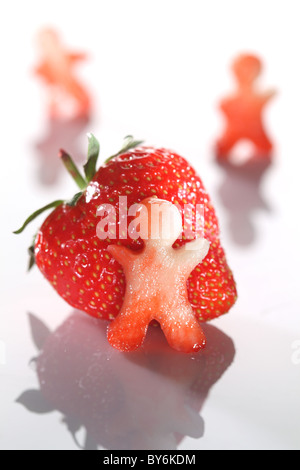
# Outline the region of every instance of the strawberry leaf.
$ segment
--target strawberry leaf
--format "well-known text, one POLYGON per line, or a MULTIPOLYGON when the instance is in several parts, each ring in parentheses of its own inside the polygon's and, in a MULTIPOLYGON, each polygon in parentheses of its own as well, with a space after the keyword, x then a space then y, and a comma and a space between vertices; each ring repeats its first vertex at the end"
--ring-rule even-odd
POLYGON ((76 165, 69 154, 62 149, 61 149, 59 153, 59 155, 67 170, 74 180, 78 186, 80 190, 85 190, 87 186, 87 183, 83 177, 80 173, 76 165))
POLYGON ((91 181, 94 176, 96 172, 96 168, 100 150, 100 146, 98 141, 93 134, 88 134, 88 155, 87 162, 84 166, 84 170, 87 182, 88 183, 91 181))
POLYGON ((35 258, 34 245, 33 245, 29 247, 28 250, 29 257, 28 270, 29 272, 32 269, 35 264, 35 258))
POLYGON ((133 136, 129 135, 125 137, 124 140, 123 144, 119 152, 118 152, 107 159, 105 160, 105 164, 115 157, 120 155, 128 151, 129 150, 134 148, 143 143, 143 141, 141 140, 134 140, 133 136))
POLYGON ((83 192, 81 191, 74 195, 70 202, 67 203, 68 206, 72 207, 76 206, 77 203, 80 198, 83 194, 83 192))
POLYGON ((35 219, 41 214, 47 210, 58 207, 60 205, 64 203, 64 201, 62 200, 57 200, 47 205, 36 211, 26 219, 23 225, 17 230, 12 233, 17 234, 18 234, 22 233, 29 223, 30 223, 35 219))

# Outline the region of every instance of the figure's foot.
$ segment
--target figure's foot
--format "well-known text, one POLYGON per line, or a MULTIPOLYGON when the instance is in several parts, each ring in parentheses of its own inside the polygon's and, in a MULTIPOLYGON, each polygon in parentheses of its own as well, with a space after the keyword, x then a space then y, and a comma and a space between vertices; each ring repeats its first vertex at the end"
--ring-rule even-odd
POLYGON ((141 305, 141 309, 134 309, 127 311, 121 312, 113 322, 109 325, 107 335, 109 343, 115 348, 121 351, 128 352, 138 349, 142 344, 145 338, 150 320, 148 316, 145 313, 141 305))
POLYGON ((194 353, 205 347, 206 339, 203 331, 199 323, 194 316, 192 312, 181 312, 180 309, 175 312, 170 312, 164 316, 160 323, 162 329, 170 346, 178 351, 186 353, 194 353))

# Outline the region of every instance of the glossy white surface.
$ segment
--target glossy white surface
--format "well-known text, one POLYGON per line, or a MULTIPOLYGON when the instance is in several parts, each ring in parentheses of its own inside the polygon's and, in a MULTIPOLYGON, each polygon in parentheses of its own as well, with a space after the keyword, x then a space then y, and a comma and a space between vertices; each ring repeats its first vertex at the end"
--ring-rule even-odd
POLYGON ((297 64, 300 33, 298 26, 298 2, 247 1, 175 2, 110 2, 85 0, 84 5, 58 1, 46 2, 29 1, 21 3, 12 1, 1 6, 2 61, 3 65, 1 93, 1 223, 0 410, 0 449, 61 449, 98 448, 233 449, 300 449, 300 378, 299 209, 299 144, 300 68, 297 64), (41 85, 31 74, 36 57, 33 39, 38 28, 50 24, 62 31, 65 42, 74 48, 90 51, 90 62, 78 69, 95 96, 94 120, 81 129, 80 137, 76 139, 77 128, 51 129, 50 154, 59 146, 75 147, 79 157, 86 147, 86 132, 91 131, 100 139, 103 158, 116 150, 124 136, 131 133, 151 144, 174 148, 196 167, 213 199, 221 223, 223 244, 238 284, 239 300, 230 313, 209 325, 214 353, 195 357, 179 357, 167 348, 157 329, 148 339, 145 348, 131 359, 109 348, 105 340, 103 323, 94 327, 93 321, 82 314, 73 315, 72 309, 59 298, 37 270, 26 275, 27 249, 38 223, 17 238, 11 234, 32 210, 52 200, 73 195, 74 185, 62 172, 52 186, 39 179, 39 165, 49 165, 49 159, 42 160, 36 147, 49 150, 44 98, 41 85), (227 173, 215 164, 211 149, 223 123, 215 104, 233 86, 228 67, 236 53, 249 49, 259 54, 266 63, 260 86, 278 88, 278 95, 266 111, 267 124, 276 146, 275 163, 263 174, 260 184, 240 174, 227 173), (41 370, 40 383, 35 369, 41 370))

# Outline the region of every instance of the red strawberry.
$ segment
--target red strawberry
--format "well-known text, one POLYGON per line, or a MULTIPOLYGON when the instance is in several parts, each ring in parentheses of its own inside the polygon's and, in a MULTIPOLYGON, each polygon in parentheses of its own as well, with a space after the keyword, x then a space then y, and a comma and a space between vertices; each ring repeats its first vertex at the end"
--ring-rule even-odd
MULTIPOLYGON (((121 309, 125 294, 126 280, 122 267, 108 251, 108 245, 121 245, 135 251, 141 250, 144 243, 142 239, 132 240, 126 231, 117 234, 117 240, 102 240, 97 237, 96 228, 100 219, 97 215, 97 210, 101 205, 109 203, 116 208, 117 229, 121 228, 124 222, 120 217, 119 196, 127 196, 128 207, 149 197, 155 197, 175 203, 178 208, 190 203, 195 208, 197 203, 204 206, 203 236, 210 242, 209 254, 191 273, 187 281, 188 297, 196 318, 200 321, 210 320, 227 312, 236 300, 236 286, 219 240, 219 229, 217 219, 209 197, 199 177, 185 159, 168 150, 149 147, 135 147, 141 143, 127 137, 121 152, 107 160, 105 164, 96 172, 96 163, 99 151, 98 144, 94 137, 89 136, 89 160, 85 167, 85 180, 80 174, 70 158, 65 152, 61 152, 62 159, 79 185, 81 190, 70 203, 56 201, 32 215, 16 233, 20 233, 30 221, 46 209, 55 207, 40 229, 31 250, 34 254, 37 266, 61 296, 72 306, 98 318, 113 320, 121 309)), ((184 239, 176 241, 174 248, 186 243, 184 239)), ((194 226, 192 217, 184 222, 190 227, 194 226)), ((127 227, 131 219, 128 217, 127 227)))

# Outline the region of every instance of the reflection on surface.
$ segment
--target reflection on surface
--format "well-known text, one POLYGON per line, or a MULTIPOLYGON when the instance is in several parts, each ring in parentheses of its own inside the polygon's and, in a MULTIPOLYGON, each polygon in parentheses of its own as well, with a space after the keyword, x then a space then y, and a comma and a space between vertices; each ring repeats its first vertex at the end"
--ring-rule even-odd
POLYGON ((202 351, 193 355, 176 352, 169 347, 159 327, 150 327, 146 340, 142 348, 136 352, 122 353, 109 346, 106 335, 107 323, 93 319, 79 312, 75 312, 52 334, 39 319, 30 314, 30 321, 33 340, 40 353, 35 360, 40 390, 27 390, 16 400, 32 412, 43 413, 58 410, 64 415, 64 422, 79 447, 86 449, 96 449, 101 446, 107 449, 175 449, 184 436, 199 438, 204 434, 204 422, 199 414, 211 387, 222 375, 232 362, 235 350, 232 340, 212 325, 204 324, 203 328, 207 338, 207 347, 202 351), (83 427, 87 435, 83 444, 78 444, 77 433, 83 427))
POLYGON ((38 176, 39 181, 43 184, 48 185, 55 184, 60 174, 64 169, 62 163, 58 157, 59 150, 62 148, 72 155, 73 159, 78 162, 85 160, 85 151, 78 152, 79 145, 78 141, 82 136, 83 131, 85 130, 90 120, 88 116, 80 116, 82 117, 66 118, 53 117, 48 120, 46 135, 42 137, 40 141, 35 144, 35 148, 37 152, 38 176))
POLYGON ((269 159, 251 159, 239 164, 235 164, 229 161, 218 162, 224 173, 224 178, 219 188, 219 193, 223 206, 227 209, 229 217, 229 227, 230 233, 234 242, 240 245, 249 245, 254 242, 256 235, 256 230, 252 220, 253 213, 258 209, 269 211, 270 209, 266 202, 265 202, 261 193, 263 178, 271 163, 269 159))

